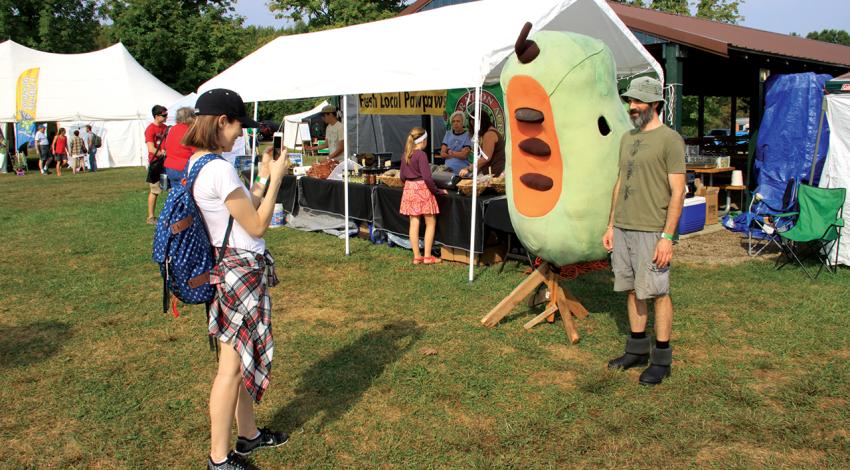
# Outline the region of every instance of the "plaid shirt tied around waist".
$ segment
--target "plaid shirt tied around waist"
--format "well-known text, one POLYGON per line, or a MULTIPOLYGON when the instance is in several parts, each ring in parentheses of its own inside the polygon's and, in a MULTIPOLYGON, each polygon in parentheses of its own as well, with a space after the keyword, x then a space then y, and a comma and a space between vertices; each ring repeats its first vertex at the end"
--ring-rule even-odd
MULTIPOLYGON (((226 343, 232 344, 241 358, 241 369, 244 385, 255 401, 259 403, 265 391, 268 387, 274 348, 271 325, 271 300, 267 289, 279 283, 274 268, 274 260, 268 251, 261 255, 250 251, 228 247, 221 262, 210 271, 210 284, 215 286, 216 294, 210 307, 209 324, 209 334, 226 343)), ((216 248, 217 257, 221 248, 216 248)))

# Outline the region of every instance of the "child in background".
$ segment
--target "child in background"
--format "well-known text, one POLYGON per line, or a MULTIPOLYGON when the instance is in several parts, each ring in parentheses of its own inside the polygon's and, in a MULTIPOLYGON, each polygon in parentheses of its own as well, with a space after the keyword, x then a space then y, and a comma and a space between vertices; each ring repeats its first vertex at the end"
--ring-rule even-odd
POLYGON ((433 180, 427 156, 423 150, 428 144, 428 134, 422 127, 414 127, 408 135, 401 164, 400 177, 404 184, 400 213, 410 217, 409 238, 414 255, 413 264, 431 264, 440 263, 440 259, 432 256, 432 249, 436 228, 436 216, 440 212, 434 195, 446 194, 446 191, 438 189, 433 180), (424 242, 425 256, 421 256, 419 246, 420 216, 424 217, 426 226, 424 242))

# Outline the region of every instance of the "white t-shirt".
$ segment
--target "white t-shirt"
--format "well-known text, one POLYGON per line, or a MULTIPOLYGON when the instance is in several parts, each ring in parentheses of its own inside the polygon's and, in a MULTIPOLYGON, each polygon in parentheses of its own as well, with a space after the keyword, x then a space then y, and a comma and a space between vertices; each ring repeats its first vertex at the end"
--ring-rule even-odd
POLYGON ((332 154, 336 151, 337 145, 344 139, 343 132, 343 124, 338 121, 334 124, 326 126, 326 142, 328 146, 329 153, 332 154))
POLYGON ((39 146, 40 145, 49 145, 48 137, 47 137, 46 133, 42 132, 40 130, 35 133, 35 139, 39 146))
MULTIPOLYGON (((202 214, 210 236, 212 245, 220 248, 223 244, 223 240, 230 214, 225 204, 225 200, 234 190, 241 189, 251 201, 251 195, 239 178, 233 165, 225 160, 215 160, 206 164, 201 170, 196 179, 194 186, 194 196, 196 203, 202 214)), ((254 237, 247 233, 235 218, 227 247, 238 248, 261 254, 265 252, 265 241, 261 238, 254 237)), ((186 170, 188 174, 192 166, 200 157, 190 159, 186 170)))

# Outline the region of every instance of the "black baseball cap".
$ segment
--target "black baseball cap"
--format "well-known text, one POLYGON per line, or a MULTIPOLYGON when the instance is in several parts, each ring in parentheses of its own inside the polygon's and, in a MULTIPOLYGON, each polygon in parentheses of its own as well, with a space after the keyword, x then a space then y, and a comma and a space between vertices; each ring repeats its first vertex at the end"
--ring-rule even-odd
POLYGON ((202 115, 212 115, 214 116, 225 115, 233 119, 238 119, 243 128, 258 128, 260 124, 248 117, 244 103, 239 94, 231 90, 223 89, 213 89, 205 92, 198 97, 195 106, 195 114, 199 116, 202 115))

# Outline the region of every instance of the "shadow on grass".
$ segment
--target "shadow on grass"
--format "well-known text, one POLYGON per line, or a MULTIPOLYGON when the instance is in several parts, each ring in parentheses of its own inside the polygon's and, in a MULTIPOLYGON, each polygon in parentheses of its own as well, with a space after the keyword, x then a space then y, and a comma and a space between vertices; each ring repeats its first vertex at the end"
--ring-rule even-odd
POLYGON ((70 336, 70 325, 52 320, 35 322, 27 325, 9 327, 3 329, 3 333, 0 337, 0 369, 26 366, 40 362, 56 354, 63 344, 70 336))
POLYGON ((615 320, 620 334, 625 335, 629 334, 630 330, 626 308, 626 293, 613 292, 612 274, 608 271, 598 271, 583 275, 574 280, 560 282, 564 287, 569 288, 591 314, 607 314, 615 320))
POLYGON ((352 343, 319 360, 301 375, 300 382, 296 390, 297 396, 289 403, 276 412, 272 424, 279 429, 291 430, 298 429, 317 415, 323 414, 321 421, 316 427, 321 428, 336 420, 350 409, 371 386, 374 380, 381 375, 387 366, 395 362, 409 350, 423 335, 425 329, 413 321, 406 320, 385 324, 381 330, 368 332, 352 343))

